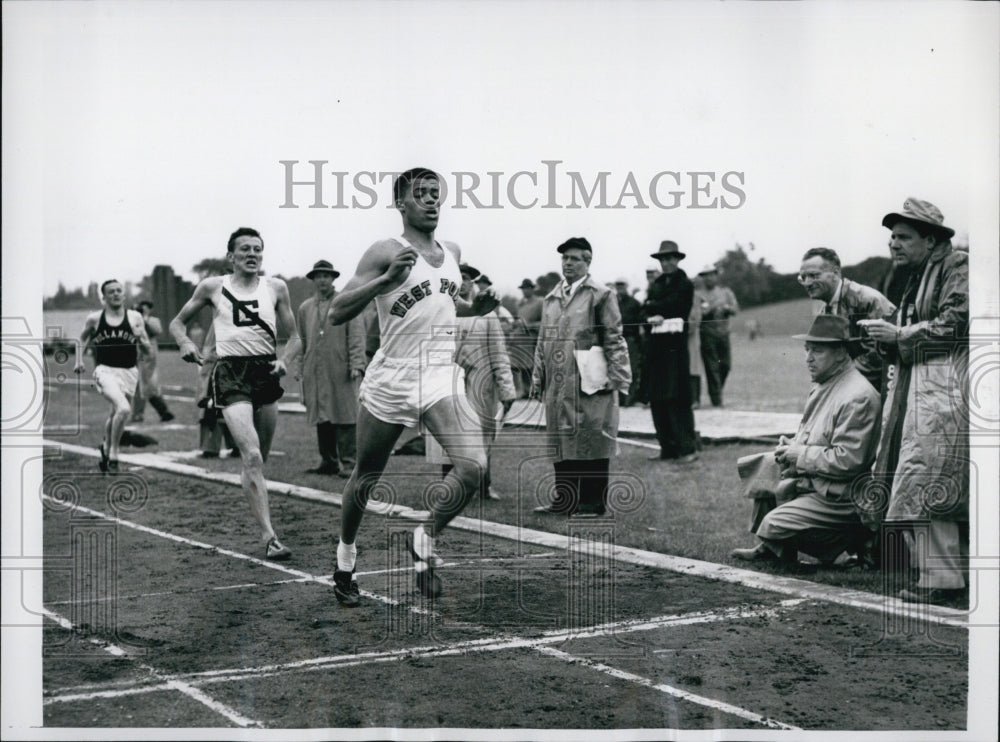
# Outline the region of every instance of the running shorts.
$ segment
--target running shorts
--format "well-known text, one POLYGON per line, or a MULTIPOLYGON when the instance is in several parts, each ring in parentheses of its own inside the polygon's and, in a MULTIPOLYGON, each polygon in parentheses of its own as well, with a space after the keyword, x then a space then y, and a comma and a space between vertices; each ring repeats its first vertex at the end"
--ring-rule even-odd
POLYGON ((453 362, 437 364, 422 364, 409 359, 394 359, 377 352, 366 372, 360 388, 359 400, 374 417, 384 422, 412 427, 417 425, 423 413, 437 402, 448 397, 465 395, 464 370, 453 362))
POLYGON ((238 402, 250 402, 255 409, 275 402, 283 396, 284 391, 280 384, 279 379, 272 371, 276 356, 272 355, 260 355, 258 356, 231 356, 220 358, 217 363, 212 375, 212 397, 215 408, 221 409, 238 402))

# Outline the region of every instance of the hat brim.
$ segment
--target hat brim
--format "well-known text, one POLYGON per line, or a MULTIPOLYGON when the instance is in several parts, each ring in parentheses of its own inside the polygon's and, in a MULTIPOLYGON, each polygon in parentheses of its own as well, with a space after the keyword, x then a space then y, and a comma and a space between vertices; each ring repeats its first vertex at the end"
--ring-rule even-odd
POLYGON ((864 338, 857 337, 844 339, 838 339, 826 337, 814 336, 807 334, 801 335, 792 335, 793 339, 819 343, 834 344, 843 344, 848 345, 862 342, 864 338))
POLYGON ((478 278, 481 274, 481 272, 474 268, 469 267, 464 269, 460 269, 460 274, 463 278, 467 276, 469 279, 474 280, 478 278))
POLYGON ((307 279, 312 279, 318 274, 323 273, 331 275, 335 279, 341 275, 338 271, 331 269, 322 269, 314 269, 306 274, 307 279))
POLYGON ((912 216, 901 214, 897 212, 893 212, 884 216, 881 225, 891 230, 897 223, 901 221, 911 225, 921 225, 931 228, 949 239, 955 235, 955 230, 940 224, 935 223, 913 218, 912 216))
POLYGON ((686 258, 686 254, 682 252, 678 251, 669 251, 665 252, 659 252, 651 254, 650 257, 657 259, 666 257, 675 256, 679 258, 677 259, 682 259, 686 258))

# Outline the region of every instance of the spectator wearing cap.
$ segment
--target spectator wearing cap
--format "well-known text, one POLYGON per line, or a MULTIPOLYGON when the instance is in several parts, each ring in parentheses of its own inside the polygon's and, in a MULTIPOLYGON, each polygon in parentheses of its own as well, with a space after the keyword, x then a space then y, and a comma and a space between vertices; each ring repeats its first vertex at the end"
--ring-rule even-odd
POLYGON ((953 228, 945 226, 941 211, 930 202, 908 197, 901 211, 885 215, 881 224, 891 230, 889 246, 895 265, 908 268, 911 273, 894 320, 863 320, 867 334, 878 342, 889 364, 881 437, 874 473, 877 481, 891 482, 886 520, 920 525, 927 532, 909 541, 911 561, 920 571, 915 588, 902 590, 899 597, 910 602, 938 602, 950 600, 964 590, 966 584, 960 560, 964 539, 961 526, 968 525, 969 494, 968 363, 969 296, 968 253, 952 249, 953 228))
MULTIPOLYGON (((514 321, 514 317, 509 310, 500 303, 493 311, 500 322, 502 328, 505 333, 509 333, 513 327, 514 321)), ((478 277, 474 282, 477 292, 485 291, 493 286, 491 279, 484 273, 480 273, 478 277)))
POLYGON ((517 316, 514 329, 510 337, 509 348, 516 389, 519 397, 526 397, 530 388, 531 377, 535 346, 538 338, 542 314, 542 298, 536 294, 537 285, 527 277, 519 285, 522 296, 517 305, 517 316))
POLYGON ((703 310, 708 306, 704 283, 700 275, 692 279, 694 292, 691 311, 688 318, 688 336, 689 370, 691 389, 692 409, 700 409, 700 403, 704 368, 701 355, 700 330, 703 310))
MULTIPOLYGON (((798 279, 810 298, 817 302, 819 313, 832 314, 849 319, 852 335, 859 335, 857 322, 861 319, 881 319, 889 317, 895 309, 894 305, 877 290, 842 277, 840 258, 834 250, 824 247, 809 249, 803 256, 798 279)), ((879 392, 882 386, 883 362, 874 340, 868 339, 861 344, 854 362, 860 371, 879 392)))
MULTIPOLYGON (((633 383, 636 387, 635 403, 649 405, 648 381, 644 373, 647 341, 647 337, 650 327, 645 323, 641 328, 639 343, 640 353, 640 367, 638 379, 633 378, 633 383)), ((648 297, 650 286, 662 272, 658 261, 654 260, 648 264, 645 272, 646 282, 646 287, 637 292, 636 297, 642 307, 648 297)))
POLYGON ((628 281, 624 278, 618 278, 614 284, 622 319, 623 335, 627 343, 632 381, 629 392, 620 396, 620 406, 627 407, 634 405, 639 382, 641 361, 641 349, 640 340, 642 327, 644 320, 640 304, 629 291, 628 281))
POLYGON ((669 459, 687 463, 698 459, 697 444, 691 398, 690 367, 687 334, 687 321, 692 310, 694 288, 691 281, 678 265, 686 256, 672 240, 662 241, 659 251, 651 255, 661 263, 661 273, 650 286, 647 298, 642 308, 645 319, 650 327, 647 337, 645 363, 642 373, 648 382, 646 387, 654 426, 661 451, 652 460, 669 459))
POLYGON ((735 296, 729 288, 718 284, 718 271, 714 266, 710 266, 698 274, 704 284, 704 297, 700 330, 701 354, 705 372, 709 396, 713 406, 720 408, 723 404, 722 392, 731 367, 731 355, 729 319, 740 310, 735 296))
POLYGON ((853 364, 848 347, 856 341, 849 336, 849 322, 845 318, 826 314, 815 317, 808 334, 792 336, 805 342, 806 365, 813 382, 796 435, 790 440, 782 436, 773 454, 766 454, 779 471, 778 483, 770 493, 764 488, 756 490, 750 530, 761 540, 755 548, 735 549, 730 556, 745 561, 796 564, 799 550, 814 557, 824 564, 832 564, 843 551, 860 552, 870 535, 855 507, 853 488, 856 479, 869 471, 875 456, 881 410, 880 396, 853 364))
MULTIPOLYGON (((487 463, 480 487, 480 496, 487 500, 500 500, 500 496, 491 486, 491 465, 490 452, 498 433, 497 415, 502 411, 502 416, 506 416, 516 396, 511 368, 503 330, 496 314, 491 312, 484 315, 458 318, 455 362, 465 370, 465 395, 475 413, 487 456, 487 463)), ((482 275, 474 266, 462 263, 459 267, 462 280, 459 294, 462 299, 471 302, 476 295, 474 280, 482 275)), ((429 462, 442 464, 445 477, 453 466, 442 446, 430 436, 426 437, 426 458, 429 462)))
POLYGON ((302 381, 302 399, 307 411, 307 423, 316 428, 318 447, 321 458, 320 464, 308 472, 349 477, 354 468, 356 457, 356 427, 359 387, 366 366, 364 318, 360 315, 346 324, 334 325, 329 314, 335 293, 333 282, 340 275, 327 260, 318 260, 306 276, 314 283, 315 295, 302 302, 297 313, 297 324, 300 329, 303 346, 301 368, 296 375, 302 381))
POLYGON ((604 515, 611 455, 617 452, 619 409, 618 393, 628 393, 631 377, 627 346, 622 334, 622 321, 615 293, 593 280, 589 274, 593 253, 590 243, 583 237, 574 237, 559 245, 563 278, 544 299, 541 332, 535 353, 531 396, 541 398, 544 404, 549 452, 554 462, 555 474, 554 501, 535 511, 586 515, 604 515))

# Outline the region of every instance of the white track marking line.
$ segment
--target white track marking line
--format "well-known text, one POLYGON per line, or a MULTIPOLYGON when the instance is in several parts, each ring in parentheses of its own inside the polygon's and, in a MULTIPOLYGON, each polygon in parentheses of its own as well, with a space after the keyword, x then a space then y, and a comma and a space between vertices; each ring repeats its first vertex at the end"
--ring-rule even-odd
POLYGON ((731 704, 691 693, 669 685, 658 683, 650 679, 585 658, 571 655, 551 647, 539 647, 538 651, 547 656, 562 660, 570 664, 578 665, 599 671, 615 678, 643 686, 667 694, 686 701, 710 708, 773 728, 788 730, 800 730, 801 728, 783 723, 731 704))
MULTIPOLYGON (((94 637, 88 641, 98 646, 103 650, 114 656, 127 658, 134 662, 137 666, 158 680, 162 682, 162 689, 175 690, 204 705, 240 727, 247 728, 262 728, 261 723, 244 716, 226 705, 210 697, 203 691, 182 680, 168 677, 151 666, 138 661, 134 657, 130 657, 121 647, 94 637)), ((61 627, 72 632, 76 627, 66 618, 43 607, 44 614, 61 627)))
MULTIPOLYGON (((180 536, 146 526, 79 505, 74 505, 73 509, 135 530, 164 538, 173 541, 249 562, 267 568, 277 570, 296 577, 302 581, 319 583, 332 588, 334 584, 333 579, 314 575, 285 566, 279 562, 269 561, 221 547, 180 536)), ((371 599, 391 605, 400 605, 399 601, 362 590, 361 594, 371 599)), ((44 492, 41 495, 43 499, 65 505, 44 492)), ((414 605, 410 610, 419 613, 431 613, 414 605)))
POLYGON ((168 681, 179 681, 194 686, 232 682, 298 672, 314 672, 399 661, 410 659, 455 656, 478 652, 490 652, 530 649, 545 655, 600 671, 619 679, 672 695, 686 701, 718 710, 774 728, 793 729, 798 728, 763 717, 748 710, 653 681, 646 678, 552 648, 548 645, 574 640, 614 636, 635 632, 706 623, 775 616, 806 601, 793 598, 771 607, 735 607, 716 612, 701 612, 656 617, 651 619, 613 622, 580 630, 546 632, 542 637, 493 637, 441 645, 325 657, 267 666, 217 670, 175 675, 164 679, 164 685, 54 694, 44 699, 44 704, 138 695, 165 688, 168 681))
MULTIPOLYGON (((819 584, 797 578, 767 574, 725 565, 621 546, 613 546, 611 557, 624 563, 653 567, 682 574, 836 604, 852 608, 954 627, 968 629, 968 612, 929 604, 909 604, 895 597, 819 584)), ((567 536, 460 516, 449 523, 449 528, 502 538, 549 549, 567 550, 567 536)), ((156 453, 121 455, 120 461, 210 481, 222 482, 240 486, 239 475, 205 471, 201 468, 173 463, 156 453)), ((342 496, 301 486, 268 480, 268 491, 341 507, 342 496)), ((400 506, 369 501, 367 511, 417 520, 427 519, 428 513, 400 506)), ((95 449, 44 439, 44 445, 60 447, 67 452, 98 458, 99 452, 95 449)))

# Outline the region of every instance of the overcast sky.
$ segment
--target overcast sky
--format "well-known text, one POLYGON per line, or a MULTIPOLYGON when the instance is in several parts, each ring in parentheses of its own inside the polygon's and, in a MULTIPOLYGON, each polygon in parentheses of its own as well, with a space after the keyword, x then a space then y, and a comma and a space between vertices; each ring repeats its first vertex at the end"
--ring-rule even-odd
POLYGON ((912 195, 933 201, 973 246, 996 252, 998 132, 997 5, 973 3, 443 3, 86 3, 4 3, 4 263, 29 256, 45 294, 113 276, 135 281, 163 262, 188 277, 199 259, 224 254, 226 237, 238 225, 256 226, 266 239, 265 268, 270 274, 302 275, 321 257, 349 274, 369 243, 401 231, 386 178, 370 195, 370 172, 394 172, 419 164, 441 171, 453 192, 458 172, 475 173, 483 182, 475 194, 486 209, 451 195, 437 235, 461 244, 465 258, 512 294, 521 278, 558 268, 554 247, 571 235, 585 235, 595 247, 593 274, 602 281, 624 276, 637 283, 661 239, 675 239, 690 256, 681 267, 696 273, 739 240, 782 272, 794 271, 805 248, 823 244, 839 251, 846 264, 888 252, 880 217, 912 195), (312 160, 323 160, 323 209, 312 209, 314 187, 295 186, 287 209, 284 160, 296 160, 295 180, 312 180, 312 160), (585 207, 570 173, 590 190, 603 171, 608 195, 585 207))

